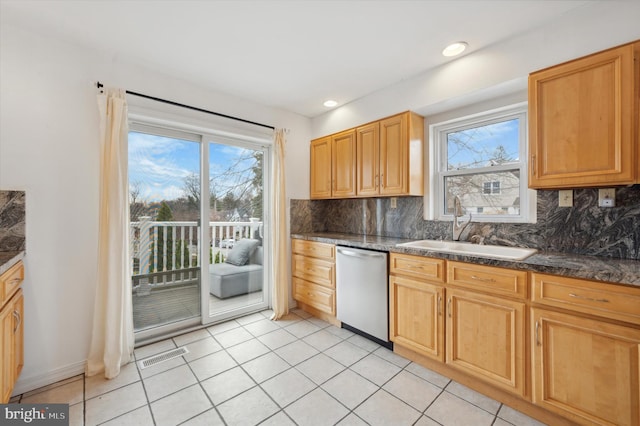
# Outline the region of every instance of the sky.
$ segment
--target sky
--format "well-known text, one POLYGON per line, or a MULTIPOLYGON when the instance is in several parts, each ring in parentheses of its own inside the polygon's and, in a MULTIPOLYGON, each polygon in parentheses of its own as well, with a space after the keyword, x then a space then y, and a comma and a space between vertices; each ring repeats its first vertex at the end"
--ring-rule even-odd
MULTIPOLYGON (((138 198, 147 202, 176 199, 184 196, 184 182, 186 177, 192 174, 200 174, 200 143, 166 137, 134 132, 130 132, 128 149, 129 157, 129 181, 131 185, 137 185, 140 193, 138 198)), ((247 149, 221 144, 210 143, 210 176, 218 176, 232 164, 236 163, 238 157, 247 154, 247 149)), ((216 188, 223 190, 234 182, 219 177, 216 181, 216 188)), ((243 169, 247 169, 247 164, 243 164, 243 169)))
POLYGON ((502 145, 505 149, 507 157, 515 161, 519 160, 519 121, 518 118, 479 127, 474 127, 466 130, 448 133, 447 138, 448 141, 447 146, 449 169, 464 168, 483 167, 490 166, 489 162, 494 156, 496 149, 502 145), (459 141, 467 145, 468 149, 460 149, 461 145, 459 141))

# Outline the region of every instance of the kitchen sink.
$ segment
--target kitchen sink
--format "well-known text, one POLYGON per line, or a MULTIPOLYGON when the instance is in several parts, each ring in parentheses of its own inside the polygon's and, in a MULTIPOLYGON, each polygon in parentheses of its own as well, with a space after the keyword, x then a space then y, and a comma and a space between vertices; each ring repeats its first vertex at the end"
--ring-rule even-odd
POLYGON ((435 240, 419 240, 411 242, 397 244, 396 247, 407 247, 422 250, 473 256, 493 258, 509 260, 523 260, 537 252, 537 249, 502 246, 482 245, 466 242, 435 240))

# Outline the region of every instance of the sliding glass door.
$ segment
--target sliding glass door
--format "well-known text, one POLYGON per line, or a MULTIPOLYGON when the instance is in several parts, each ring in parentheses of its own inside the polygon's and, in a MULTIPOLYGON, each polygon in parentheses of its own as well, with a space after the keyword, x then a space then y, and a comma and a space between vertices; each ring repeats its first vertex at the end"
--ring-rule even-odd
POLYGON ((134 329, 137 341, 152 338, 187 327, 219 321, 269 307, 268 227, 264 225, 268 217, 268 191, 270 146, 255 140, 183 131, 134 123, 129 134, 130 242, 134 329))
POLYGON ((201 173, 201 143, 197 135, 138 127, 139 131, 130 131, 129 136, 130 245, 134 331, 141 336, 160 334, 178 327, 199 322, 201 314, 201 284, 200 229, 201 207, 199 197, 192 197, 189 189, 195 176, 199 180, 201 173))
POLYGON ((268 265, 265 260, 268 255, 265 250, 268 237, 265 232, 265 201, 269 199, 265 192, 265 183, 268 179, 268 148, 248 141, 232 141, 216 138, 208 144, 210 196, 209 211, 209 237, 211 245, 208 289, 204 289, 204 306, 209 309, 203 317, 204 322, 212 322, 268 307, 267 277, 268 265))

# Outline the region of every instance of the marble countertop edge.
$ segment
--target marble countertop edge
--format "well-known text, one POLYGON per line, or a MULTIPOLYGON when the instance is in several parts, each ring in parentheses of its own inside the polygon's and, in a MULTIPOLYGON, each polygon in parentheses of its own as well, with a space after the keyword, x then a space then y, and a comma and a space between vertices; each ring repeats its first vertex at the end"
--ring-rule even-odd
POLYGON ((543 251, 539 251, 535 254, 521 261, 515 261, 447 253, 395 246, 400 243, 415 241, 415 239, 384 237, 365 235, 330 233, 302 233, 290 235, 295 238, 360 248, 424 256, 472 263, 491 266, 496 266, 564 276, 574 278, 585 279, 635 287, 640 287, 640 261, 629 259, 622 259, 543 251))
POLYGON ((23 249, 22 251, 0 251, 0 275, 4 273, 21 260, 25 257, 26 253, 23 249))

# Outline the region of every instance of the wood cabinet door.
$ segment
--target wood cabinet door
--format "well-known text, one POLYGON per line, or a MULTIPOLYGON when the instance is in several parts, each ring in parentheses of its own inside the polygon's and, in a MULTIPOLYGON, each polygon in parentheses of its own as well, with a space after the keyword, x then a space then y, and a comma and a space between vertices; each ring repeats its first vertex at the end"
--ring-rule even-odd
POLYGON ((446 310, 446 363, 453 367, 490 383, 502 389, 521 396, 525 396, 525 303, 500 298, 467 291, 446 288, 447 303, 446 310))
POLYGON ((356 128, 357 154, 357 196, 374 196, 379 194, 380 147, 379 128, 379 122, 356 128))
POLYGON ((582 424, 631 426, 640 424, 640 391, 639 374, 640 330, 632 328, 540 309, 532 308, 531 333, 533 353, 532 363, 533 375, 533 402, 582 424))
POLYGON ((310 170, 311 174, 310 183, 310 196, 312 199, 331 198, 332 161, 331 150, 331 137, 326 137, 311 141, 310 150, 310 170))
POLYGON ((533 73, 529 77, 529 110, 530 154, 529 186, 533 188, 561 188, 629 184, 635 182, 636 143, 634 139, 634 79, 634 45, 628 44, 533 73))
POLYGON ((408 123, 408 118, 407 114, 401 114, 380 121, 380 195, 402 195, 408 193, 408 181, 407 177, 408 157, 408 135, 407 131, 408 123))
POLYGON ((338 198, 352 197, 356 195, 356 143, 355 130, 353 129, 332 136, 332 145, 331 149, 332 161, 332 196, 338 198))
POLYGON ((14 353, 13 358, 13 369, 12 371, 13 375, 12 386, 16 382, 22 370, 24 363, 24 298, 22 289, 21 288, 13 299, 13 310, 12 314, 13 320, 12 328, 13 336, 13 349, 14 353))
POLYGON ((444 362, 444 323, 443 319, 444 287, 402 277, 391 275, 389 283, 390 287, 389 295, 390 311, 390 338, 394 343, 412 350, 420 354, 444 362))
POLYGON ((2 363, 0 366, 0 403, 8 403, 10 398, 13 386, 14 351, 13 340, 13 307, 10 301, 0 312, 0 362, 2 363))

